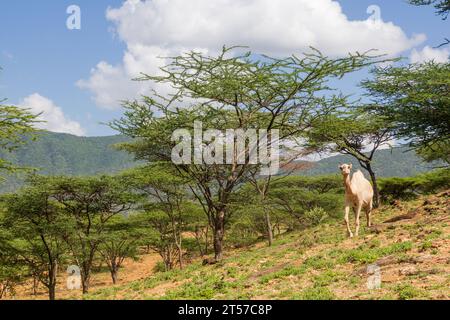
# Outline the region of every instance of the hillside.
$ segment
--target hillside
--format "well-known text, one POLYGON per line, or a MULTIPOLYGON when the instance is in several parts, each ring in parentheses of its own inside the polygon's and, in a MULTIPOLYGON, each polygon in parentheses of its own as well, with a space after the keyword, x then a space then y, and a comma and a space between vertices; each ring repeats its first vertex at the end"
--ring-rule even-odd
MULTIPOLYGON (((112 173, 135 166, 136 163, 128 153, 115 149, 113 145, 130 140, 123 136, 89 137, 81 137, 65 134, 46 132, 39 135, 36 141, 26 144, 11 154, 0 153, 0 156, 4 157, 16 164, 23 167, 38 168, 38 173, 56 175, 90 175, 104 173, 112 173)), ((374 167, 379 177, 400 176, 398 177, 412 176, 422 172, 428 171, 434 166, 423 162, 414 153, 404 148, 398 148, 391 150, 381 150, 375 155, 374 167)), ((319 175, 336 173, 339 163, 350 162, 359 167, 354 159, 344 156, 335 156, 313 163, 312 168, 297 173, 301 175, 319 175)), ((0 192, 7 192, 14 191, 23 184, 22 179, 13 176, 7 177, 7 181, 0 184, 0 192)))
MULTIPOLYGON (((449 214, 450 190, 438 195, 424 197, 410 202, 397 202, 391 206, 386 206, 374 213, 374 228, 363 227, 359 238, 347 239, 342 221, 330 222, 304 231, 284 234, 277 239, 271 248, 262 243, 243 249, 228 249, 225 259, 222 263, 210 266, 202 266, 201 259, 196 260, 183 270, 175 270, 167 273, 151 271, 159 260, 158 255, 142 255, 140 262, 128 261, 121 272, 119 285, 111 286, 108 273, 104 271, 94 274, 92 292, 84 299, 310 299, 314 300, 327 299, 450 299, 450 218, 449 214), (381 288, 373 290, 366 288, 369 276, 367 267, 374 264, 380 268, 381 288), (407 220, 387 221, 408 213, 407 220)), ((65 299, 82 299, 81 293, 64 289, 65 276, 61 274, 58 296, 65 299)), ((30 298, 31 284, 18 289, 18 299, 30 298)), ((41 290, 34 299, 46 299, 45 290, 41 290)))
MULTIPOLYGON (((12 153, 0 153, 1 156, 21 167, 36 168, 40 174, 61 175, 93 175, 101 173, 112 173, 135 166, 136 163, 128 153, 115 149, 114 145, 130 140, 123 136, 89 137, 81 137, 65 134, 46 132, 38 135, 35 141, 27 143, 12 153)), ((0 192, 13 191, 23 184, 22 179, 15 176, 8 176, 6 182, 0 183, 0 192)))
MULTIPOLYGON (((400 147, 387 150, 380 150, 374 155, 373 167, 376 173, 380 177, 404 177, 413 176, 431 170, 439 164, 436 163, 432 164, 423 162, 415 153, 414 151, 410 151, 408 147, 400 147)), ((338 155, 324 159, 315 163, 315 166, 304 173, 306 175, 324 175, 336 173, 336 170, 341 163, 352 163, 356 169, 361 169, 360 165, 353 157, 344 155, 338 155)))

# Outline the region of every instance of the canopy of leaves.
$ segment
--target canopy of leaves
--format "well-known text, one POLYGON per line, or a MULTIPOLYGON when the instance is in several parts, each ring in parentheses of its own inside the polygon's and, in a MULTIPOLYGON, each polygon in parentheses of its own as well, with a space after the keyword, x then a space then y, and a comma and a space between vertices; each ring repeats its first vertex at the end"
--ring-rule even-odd
MULTIPOLYGON (((14 150, 25 141, 23 136, 36 131, 33 125, 36 121, 37 116, 31 113, 27 110, 12 106, 8 106, 2 105, 0 100, 0 151, 5 151, 10 152, 14 150)), ((13 164, 5 159, 0 158, 0 171, 6 171, 11 172, 18 168, 13 165, 13 164)))
POLYGON ((364 81, 362 85, 373 99, 372 111, 390 121, 393 125, 398 136, 406 139, 425 154, 433 154, 427 158, 434 160, 440 158, 448 163, 450 151, 450 98, 450 63, 441 63, 429 62, 424 64, 402 67, 390 66, 382 68, 377 68, 373 71, 374 79, 364 81), (437 153, 442 156, 434 157, 437 153))
POLYGON ((450 11, 450 0, 409 0, 410 3, 414 5, 420 6, 427 5, 433 5, 436 10, 437 14, 442 16, 444 20, 445 19, 447 18, 450 11))

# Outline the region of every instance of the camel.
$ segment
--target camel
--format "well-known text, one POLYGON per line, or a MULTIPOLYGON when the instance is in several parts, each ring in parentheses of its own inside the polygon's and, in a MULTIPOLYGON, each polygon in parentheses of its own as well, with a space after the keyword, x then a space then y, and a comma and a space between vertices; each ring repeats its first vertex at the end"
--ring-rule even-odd
POLYGON ((350 175, 352 168, 352 164, 342 164, 339 168, 341 171, 344 179, 345 193, 345 220, 349 236, 352 238, 353 234, 350 228, 349 221, 349 217, 350 207, 352 207, 354 211, 356 219, 356 225, 355 236, 359 236, 360 220, 361 209, 364 209, 367 217, 367 226, 371 227, 371 216, 373 205, 373 200, 374 192, 371 183, 364 177, 363 173, 359 170, 353 174, 350 179, 350 175))

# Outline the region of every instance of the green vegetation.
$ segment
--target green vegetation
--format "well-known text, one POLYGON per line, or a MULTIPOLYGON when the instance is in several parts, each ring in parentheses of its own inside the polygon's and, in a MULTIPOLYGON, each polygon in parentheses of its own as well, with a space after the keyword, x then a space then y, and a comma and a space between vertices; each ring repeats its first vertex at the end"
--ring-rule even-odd
POLYGON ((33 126, 37 121, 37 116, 24 109, 12 106, 3 105, 4 100, 0 100, 0 179, 6 173, 10 173, 15 171, 21 167, 8 160, 7 155, 18 148, 23 142, 23 136, 34 133, 36 131, 33 126))
POLYGON ((362 84, 374 102, 370 109, 373 114, 391 123, 396 137, 406 139, 427 161, 440 160, 450 164, 450 130, 447 121, 450 117, 450 63, 442 63, 428 62, 423 64, 404 66, 391 66, 373 69, 374 78, 363 82, 362 84))
POLYGON ((408 200, 416 198, 420 194, 430 194, 439 192, 441 190, 445 190, 450 188, 450 170, 446 169, 442 169, 422 174, 415 177, 399 178, 400 177, 388 178, 384 178, 380 180, 381 194, 383 201, 388 202, 397 199, 408 200))

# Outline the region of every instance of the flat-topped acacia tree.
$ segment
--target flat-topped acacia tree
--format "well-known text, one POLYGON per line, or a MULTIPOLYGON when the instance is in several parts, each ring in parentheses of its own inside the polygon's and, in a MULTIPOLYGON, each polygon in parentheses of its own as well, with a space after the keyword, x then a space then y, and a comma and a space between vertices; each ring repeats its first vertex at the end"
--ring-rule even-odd
MULTIPOLYGON (((342 77, 346 74, 374 63, 378 58, 367 53, 351 55, 343 58, 331 59, 314 49, 300 57, 276 58, 254 55, 250 52, 240 54, 241 48, 224 48, 215 58, 195 51, 176 57, 169 58, 169 64, 161 69, 163 75, 155 76, 143 74, 139 81, 151 81, 159 85, 169 85, 173 93, 163 96, 158 92, 152 92, 152 96, 144 96, 142 101, 129 101, 124 104, 125 112, 123 117, 111 123, 111 127, 128 136, 136 138, 135 142, 124 144, 123 148, 135 154, 136 158, 150 162, 159 161, 171 163, 171 152, 178 142, 171 139, 174 131, 178 129, 194 130, 194 121, 201 121, 204 129, 215 129, 223 132, 228 129, 280 130, 280 142, 300 134, 306 128, 311 116, 320 111, 320 104, 326 100, 328 104, 339 97, 326 93, 329 89, 328 80, 342 77)), ((220 261, 223 257, 223 244, 226 225, 232 213, 229 207, 231 194, 248 178, 249 172, 258 166, 247 161, 243 164, 237 161, 236 148, 232 148, 232 161, 228 164, 173 164, 180 175, 186 177, 190 182, 190 189, 203 207, 214 234, 215 261, 220 261)), ((249 159, 247 146, 245 159, 249 159)))

